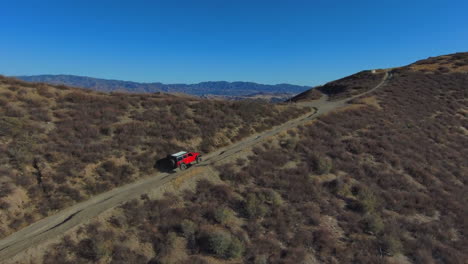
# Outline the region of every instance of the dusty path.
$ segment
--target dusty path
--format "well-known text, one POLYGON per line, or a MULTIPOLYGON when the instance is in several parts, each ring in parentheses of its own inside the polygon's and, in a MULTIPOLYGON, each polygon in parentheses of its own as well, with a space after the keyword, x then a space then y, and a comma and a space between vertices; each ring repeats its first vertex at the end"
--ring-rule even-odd
MULTIPOLYGON (((1 240, 0 241, 0 260, 6 260, 14 256, 24 250, 37 245, 49 239, 53 238, 82 223, 110 209, 150 191, 153 188, 162 186, 180 175, 180 173, 159 173, 150 177, 139 180, 135 182, 112 190, 93 197, 90 199, 65 209, 53 215, 36 222, 25 228, 1 240)), ((328 101, 327 96, 322 96, 322 98, 313 102, 297 103, 301 105, 314 107, 314 112, 302 116, 275 127, 262 133, 253 135, 236 143, 208 154, 204 156, 205 161, 201 164, 195 166, 208 166, 212 164, 258 143, 269 137, 314 119, 333 110, 344 106, 350 100, 358 96, 337 101, 328 101)), ((357 95, 360 96, 369 93, 384 85, 389 78, 391 78, 391 74, 387 72, 381 82, 377 86, 363 94, 357 95)))

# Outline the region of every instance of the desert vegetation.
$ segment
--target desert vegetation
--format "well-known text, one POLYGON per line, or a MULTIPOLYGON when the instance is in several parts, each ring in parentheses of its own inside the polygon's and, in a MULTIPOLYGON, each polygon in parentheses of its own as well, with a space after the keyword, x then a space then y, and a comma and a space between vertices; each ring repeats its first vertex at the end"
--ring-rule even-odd
POLYGON ((468 52, 460 52, 462 53, 457 53, 445 56, 431 57, 427 59, 419 61, 413 64, 408 67, 412 70, 424 72, 437 72, 441 73, 462 72, 468 72, 468 52))
MULTIPOLYGON (((374 72, 370 71, 363 71, 335 81, 330 82, 322 86, 315 88, 319 91, 329 96, 331 100, 340 99, 357 95, 367 91, 379 84, 381 82, 385 72, 380 70, 374 72)), ((311 90, 310 96, 314 95, 311 90)), ((298 98, 303 100, 303 98, 298 97, 298 98)))
POLYGON ((4 77, 0 77, 0 207, 2 211, 0 218, 0 238, 60 209, 112 188, 155 173, 155 162, 169 153, 185 149, 206 152, 231 143, 251 134, 262 131, 305 113, 309 110, 288 105, 276 105, 255 101, 238 101, 204 100, 186 96, 178 96, 158 93, 148 94, 102 93, 59 85, 55 86, 38 83, 28 83, 4 77))
POLYGON ((465 263, 468 256, 466 235, 467 203, 466 188, 468 171, 467 130, 468 125, 466 93, 467 75, 455 72, 449 74, 439 72, 425 73, 407 68, 400 68, 393 71, 394 77, 387 85, 363 98, 355 99, 349 107, 292 130, 253 148, 251 155, 216 167, 222 182, 217 184, 201 180, 194 190, 188 190, 180 195, 167 194, 164 198, 153 200, 144 196, 121 206, 106 222, 95 223, 82 228, 74 238, 67 237, 52 247, 42 260, 53 264, 57 261, 75 263, 94 261, 105 263, 294 263, 435 263, 465 263), (371 104, 366 104, 369 98, 374 98, 371 104))
POLYGON ((321 98, 323 94, 316 88, 312 89, 310 89, 304 92, 297 95, 290 99, 290 101, 297 102, 315 100, 317 100, 321 98))

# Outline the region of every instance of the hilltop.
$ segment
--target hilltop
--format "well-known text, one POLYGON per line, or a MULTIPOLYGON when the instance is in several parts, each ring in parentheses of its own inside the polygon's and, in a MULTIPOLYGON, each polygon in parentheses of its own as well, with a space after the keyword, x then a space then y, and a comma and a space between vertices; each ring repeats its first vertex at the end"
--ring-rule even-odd
POLYGON ((221 81, 203 82, 195 84, 165 84, 157 82, 151 83, 144 83, 125 81, 101 79, 81 76, 69 75, 35 75, 33 76, 16 76, 16 78, 26 81, 33 82, 42 82, 57 85, 66 85, 83 88, 91 89, 97 91, 110 92, 115 91, 137 93, 152 93, 156 92, 177 93, 184 93, 199 96, 206 96, 210 95, 223 96, 247 96, 251 94, 262 93, 267 93, 271 94, 278 93, 284 93, 293 95, 301 92, 311 87, 286 84, 268 85, 249 82, 229 82, 221 81))
MULTIPOLYGON (((367 91, 379 83, 385 71, 381 69, 379 70, 367 70, 327 83, 324 85, 309 89, 291 98, 291 101, 297 102, 301 102, 319 99, 322 93, 328 95, 331 100, 341 99, 359 94, 367 91)), ((419 72, 431 74, 437 74, 468 73, 468 53, 455 53, 457 54, 446 55, 424 59, 403 67, 395 68, 395 70, 414 72, 419 72)))
POLYGON ((405 67, 413 71, 417 71, 429 73, 433 73, 437 72, 442 73, 464 73, 468 72, 468 52, 462 52, 453 54, 435 57, 431 57, 427 59, 421 60, 414 63, 405 67))
MULTIPOLYGON (((403 67, 377 71, 364 71, 311 90, 296 98, 297 104, 267 105, 266 110, 281 106, 286 113, 280 122, 301 115, 301 109, 284 107, 316 104, 317 114, 327 108, 328 112, 316 118, 301 118, 299 125, 276 135, 271 134, 262 141, 182 174, 171 183, 174 188, 163 188, 157 194, 151 192, 117 207, 66 232, 63 237, 15 259, 19 262, 34 261, 46 263, 227 263, 464 263, 467 258, 467 213, 468 155, 468 102, 466 96, 468 77, 465 67, 468 63, 468 53, 458 53, 425 60, 403 67)), ((118 169, 96 166, 98 179, 120 174, 118 169)), ((262 116, 270 117, 268 111, 261 111, 239 124, 249 124, 262 116)), ((136 129, 124 136, 134 140, 141 138, 136 129)), ((73 102, 74 96, 65 97, 67 102, 73 102)), ((113 126, 128 120, 126 116, 113 126)), ((144 156, 150 155, 151 149, 147 149, 144 156)), ((237 102, 221 103, 234 106, 237 102)), ((203 106, 211 101, 202 101, 203 106)), ((249 109, 247 104, 240 108, 249 109)))

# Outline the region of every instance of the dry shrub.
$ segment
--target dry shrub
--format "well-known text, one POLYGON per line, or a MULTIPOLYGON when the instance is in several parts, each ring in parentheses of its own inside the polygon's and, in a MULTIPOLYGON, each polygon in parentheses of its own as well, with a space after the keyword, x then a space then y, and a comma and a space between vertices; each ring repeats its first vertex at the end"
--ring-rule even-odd
POLYGON ((201 235, 200 239, 203 249, 210 253, 214 254, 216 257, 228 259, 240 257, 243 253, 245 249, 243 243, 239 239, 224 231, 220 230, 214 230, 212 231, 205 231, 205 233, 201 235))

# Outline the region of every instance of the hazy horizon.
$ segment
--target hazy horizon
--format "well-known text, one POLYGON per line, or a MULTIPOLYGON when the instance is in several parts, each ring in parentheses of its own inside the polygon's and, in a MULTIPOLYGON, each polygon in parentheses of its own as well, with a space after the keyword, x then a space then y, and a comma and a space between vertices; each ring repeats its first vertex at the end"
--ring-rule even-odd
POLYGON ((236 80, 232 81, 220 80, 207 80, 199 82, 193 83, 166 83, 155 80, 155 81, 142 82, 130 80, 118 79, 103 78, 99 77, 70 74, 53 74, 43 73, 45 74, 23 75, 12 75, 7 77, 24 77, 45 76, 70 76, 96 79, 110 81, 114 81, 131 82, 144 84, 161 83, 166 85, 179 84, 195 84, 211 82, 226 82, 230 83, 241 82, 253 83, 265 85, 281 85, 286 84, 291 85, 302 86, 311 87, 311 85, 306 85, 291 83, 273 83, 271 84, 255 82, 255 81, 236 80))

